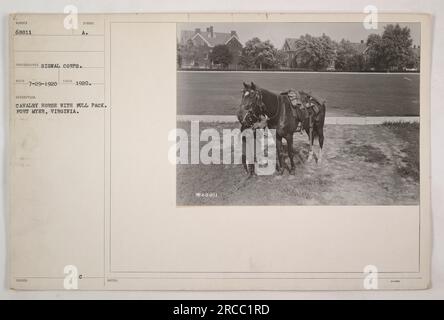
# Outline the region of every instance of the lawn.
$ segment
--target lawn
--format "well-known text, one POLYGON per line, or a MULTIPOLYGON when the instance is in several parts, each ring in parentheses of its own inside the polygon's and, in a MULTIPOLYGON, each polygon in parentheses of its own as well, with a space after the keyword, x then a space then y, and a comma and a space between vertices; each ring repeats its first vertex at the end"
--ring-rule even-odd
POLYGON ((177 113, 182 115, 232 115, 236 113, 240 100, 243 80, 247 82, 252 81, 261 86, 277 93, 291 88, 310 90, 323 98, 327 99, 327 116, 419 116, 419 74, 413 74, 324 73, 293 73, 251 72, 247 73, 237 72, 177 72, 177 113))
POLYGON ((397 136, 404 141, 405 141, 404 145, 400 151, 403 156, 398 163, 397 168, 398 172, 401 176, 412 180, 413 181, 419 181, 419 175, 420 177, 419 169, 420 165, 419 152, 419 123, 395 122, 385 122, 381 126, 390 130, 397 136))

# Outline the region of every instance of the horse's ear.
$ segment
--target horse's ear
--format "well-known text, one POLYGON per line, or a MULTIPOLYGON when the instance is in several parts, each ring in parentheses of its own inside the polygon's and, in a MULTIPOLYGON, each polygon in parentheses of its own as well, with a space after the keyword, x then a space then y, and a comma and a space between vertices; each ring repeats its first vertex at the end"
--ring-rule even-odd
POLYGON ((245 89, 248 89, 249 88, 248 83, 247 85, 244 81, 243 84, 243 85, 245 89))
POLYGON ((256 89, 256 85, 252 82, 251 83, 251 87, 254 91, 256 89))

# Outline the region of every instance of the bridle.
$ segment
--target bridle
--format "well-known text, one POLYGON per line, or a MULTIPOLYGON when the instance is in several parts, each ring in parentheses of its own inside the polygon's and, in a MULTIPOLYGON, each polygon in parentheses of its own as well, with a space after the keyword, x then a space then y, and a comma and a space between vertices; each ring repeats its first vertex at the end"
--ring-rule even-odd
POLYGON ((261 115, 265 115, 269 118, 268 121, 274 119, 279 113, 279 98, 277 95, 277 108, 276 113, 272 116, 268 117, 266 107, 262 99, 262 93, 259 89, 248 91, 250 92, 254 92, 254 99, 251 103, 246 106, 250 107, 244 116, 241 122, 243 124, 247 127, 251 127, 255 123, 261 120, 260 117, 261 115))
POLYGON ((262 99, 262 95, 260 91, 261 90, 249 90, 247 91, 250 95, 254 95, 254 99, 247 105, 244 107, 248 109, 243 118, 241 122, 245 127, 249 127, 253 126, 253 124, 259 121, 260 121, 260 115, 265 113, 264 112, 264 105, 262 99))

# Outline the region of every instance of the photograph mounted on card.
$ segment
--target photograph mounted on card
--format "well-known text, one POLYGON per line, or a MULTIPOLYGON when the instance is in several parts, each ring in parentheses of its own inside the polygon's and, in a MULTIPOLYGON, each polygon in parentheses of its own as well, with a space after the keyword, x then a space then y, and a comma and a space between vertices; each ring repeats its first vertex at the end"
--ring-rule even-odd
POLYGON ((9 234, 10 287, 17 290, 370 290, 426 289, 430 284, 431 221, 430 202, 430 77, 431 31, 430 16, 421 14, 304 14, 274 13, 80 14, 72 10, 64 14, 12 14, 10 18, 9 234))

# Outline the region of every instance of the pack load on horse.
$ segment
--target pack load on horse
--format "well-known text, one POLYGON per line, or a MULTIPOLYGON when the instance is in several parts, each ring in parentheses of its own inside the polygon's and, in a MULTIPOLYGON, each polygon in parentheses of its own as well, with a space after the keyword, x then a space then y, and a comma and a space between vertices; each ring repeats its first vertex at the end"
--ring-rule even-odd
POLYGON ((312 140, 314 123, 314 119, 321 120, 316 117, 320 116, 322 105, 325 105, 326 100, 321 98, 313 96, 312 94, 302 90, 298 91, 291 89, 280 94, 287 96, 290 101, 293 108, 293 113, 295 117, 299 120, 296 132, 301 132, 302 135, 302 129, 308 127, 308 133, 310 141, 312 140))
MULTIPOLYGON (((321 105, 325 103, 325 100, 314 97, 311 93, 308 93, 304 91, 297 91, 292 89, 281 93, 282 95, 286 95, 290 101, 293 108, 294 113, 296 113, 298 108, 304 114, 305 118, 310 118, 319 114, 321 110, 321 105)), ((300 126, 298 131, 301 131, 302 127, 302 122, 299 122, 300 126)))
MULTIPOLYGON (((314 138, 318 137, 320 149, 317 158, 320 163, 322 156, 322 149, 324 140, 323 129, 325 118, 326 107, 325 100, 315 97, 310 93, 303 91, 290 90, 277 94, 257 86, 253 82, 249 85, 245 83, 242 92, 242 99, 237 116, 241 125, 241 131, 251 128, 266 126, 270 129, 276 129, 277 163, 277 169, 279 173, 283 173, 283 169, 282 138, 287 141, 287 146, 291 167, 289 171, 293 174, 295 170, 293 155, 293 133, 304 130, 308 135, 310 144, 309 161, 313 156, 313 150, 314 138)), ((254 165, 247 168, 243 158, 243 163, 249 173, 254 175, 254 165)))

